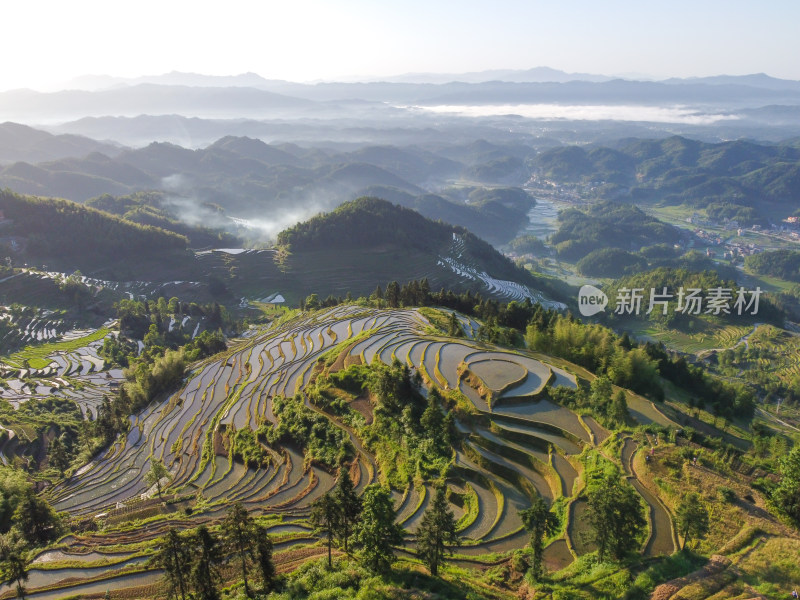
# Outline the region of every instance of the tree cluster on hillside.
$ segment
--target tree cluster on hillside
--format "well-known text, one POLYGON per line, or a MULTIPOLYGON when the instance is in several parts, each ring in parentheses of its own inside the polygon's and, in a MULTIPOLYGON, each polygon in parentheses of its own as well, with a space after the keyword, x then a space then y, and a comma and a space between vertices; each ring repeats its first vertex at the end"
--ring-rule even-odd
POLYGON ((590 488, 587 494, 588 509, 586 519, 591 527, 592 539, 598 548, 598 557, 601 562, 610 554, 617 559, 621 559, 634 548, 646 529, 647 524, 644 507, 640 498, 630 484, 624 482, 617 473, 607 473, 601 477, 598 483, 590 488))
MULTIPOLYGON (((8 456, 9 463, 33 472, 46 466, 54 467, 60 474, 81 451, 80 439, 87 425, 80 408, 72 399, 55 396, 41 398, 32 398, 20 404, 16 409, 6 400, 0 398, 0 424, 11 430, 27 432, 32 438, 30 442, 25 444, 26 452, 8 456), (44 451, 48 452, 47 457, 43 459, 44 451)), ((1 437, 8 433, 0 433, 1 437)))
POLYGON ((763 216, 760 211, 751 206, 744 206, 740 204, 721 199, 710 203, 705 206, 706 212, 710 218, 722 222, 729 222, 734 221, 739 225, 743 227, 750 227, 755 225, 764 227, 768 225, 768 219, 763 216))
POLYGON ((800 282, 800 252, 792 250, 776 250, 752 255, 745 258, 745 266, 754 272, 761 275, 768 275, 781 278, 789 281, 800 282))
POLYGON ((531 349, 565 358, 582 366, 599 375, 605 374, 613 384, 631 389, 659 400, 663 399, 663 391, 658 381, 659 372, 656 364, 643 348, 631 342, 629 338, 616 336, 610 329, 597 324, 585 324, 575 319, 570 315, 562 315, 553 311, 541 310, 531 318, 526 330, 526 341, 531 349))
POLYGON ((328 552, 328 567, 332 568, 332 549, 335 538, 347 554, 349 540, 361 522, 362 502, 355 490, 353 483, 346 465, 341 465, 335 487, 312 503, 311 508, 310 522, 318 534, 326 536, 328 552))
POLYGON ((779 465, 780 481, 771 494, 771 502, 785 518, 800 530, 800 446, 795 446, 788 454, 781 458, 779 465))
POLYGON ((606 201, 594 204, 584 210, 572 208, 560 212, 558 216, 559 228, 550 238, 550 243, 555 246, 559 256, 571 260, 578 260, 597 250, 613 248, 630 251, 657 244, 675 244, 682 239, 683 233, 678 229, 646 214, 634 205, 606 201))
MULTIPOLYGON (((690 364, 682 357, 655 343, 634 343, 627 334, 620 336, 604 325, 582 322, 569 313, 563 314, 530 301, 501 303, 492 299, 486 299, 469 291, 458 294, 450 290, 427 292, 429 286, 425 280, 401 285, 391 282, 385 291, 379 287, 371 296, 369 301, 381 306, 388 305, 388 299, 397 306, 411 305, 440 306, 483 320, 482 340, 514 346, 519 335, 524 335, 528 348, 570 360, 599 375, 606 375, 611 382, 657 400, 663 400, 664 392, 658 378, 662 377, 689 392, 692 403, 698 406, 708 406, 719 416, 753 417, 756 398, 754 390, 744 383, 729 383, 706 373, 702 367, 690 364)), ((626 281, 643 285, 652 281, 680 281, 682 270, 666 269, 657 273, 626 281)), ((712 273, 685 273, 691 282, 717 282, 712 273)), ((764 319, 778 311, 764 300, 764 319)), ((333 306, 345 300, 333 298, 316 306, 333 306)), ((564 399, 570 403, 576 399, 564 399)))
POLYGON ((99 257, 117 259, 144 256, 157 256, 163 253, 182 252, 187 249, 187 238, 152 226, 140 225, 100 211, 66 200, 24 196, 5 190, 0 192, 0 207, 6 218, 14 221, 14 233, 28 238, 28 251, 37 256, 63 258, 73 256, 99 257))
MULTIPOLYGON (((85 204, 90 207, 119 216, 125 220, 147 226, 156 227, 186 237, 193 248, 214 247, 238 247, 242 242, 231 234, 221 230, 198 226, 192 226, 178 219, 172 212, 165 201, 166 194, 162 192, 139 192, 124 196, 114 196, 106 194, 87 200, 85 204)), ((214 209, 206 203, 205 208, 209 210, 214 209)), ((182 198, 176 198, 179 205, 182 198)))
POLYGON ((64 526, 60 517, 46 501, 37 495, 31 482, 22 471, 9 467, 0 467, 0 581, 13 585, 18 598, 25 598, 25 583, 28 579, 28 569, 33 551, 50 543, 61 535, 64 530, 64 526))
POLYGON ((8 467, 1 467, 0 472, 0 534, 8 533, 12 528, 16 528, 21 538, 30 544, 37 545, 42 545, 58 537, 62 529, 60 518, 44 499, 40 498, 36 493, 32 484, 21 471, 8 467))
POLYGON ((525 333, 529 348, 568 359, 600 375, 605 374, 611 382, 657 400, 663 400, 663 390, 658 379, 659 375, 688 392, 693 404, 709 406, 718 415, 752 418, 756 399, 754 391, 745 384, 727 382, 707 374, 702 367, 689 364, 683 357, 667 351, 663 345, 650 342, 639 344, 633 342, 626 334, 618 336, 603 325, 582 323, 574 317, 543 309, 539 308, 531 319, 525 333))
POLYGON ((173 326, 170 332, 170 324, 173 319, 179 323, 183 318, 188 317, 203 321, 201 330, 231 332, 241 324, 233 318, 225 306, 215 302, 204 304, 182 302, 176 296, 169 299, 161 297, 156 300, 146 301, 122 299, 113 305, 119 320, 120 331, 131 338, 148 342, 145 338, 155 328, 150 345, 174 348, 187 343, 192 339, 191 335, 178 326, 173 326))
MULTIPOLYGON (((395 547, 404 545, 403 528, 395 522, 396 518, 393 501, 388 489, 377 484, 368 485, 360 498, 356 495, 347 470, 342 469, 335 487, 312 504, 311 521, 319 535, 325 536, 328 550, 328 569, 333 568, 332 547, 335 539, 347 554, 351 536, 360 561, 374 573, 387 573, 395 559, 395 547)), ((460 545, 460 538, 456 532, 456 520, 448 507, 445 486, 439 485, 434 499, 424 514, 416 534, 417 544, 417 554, 435 578, 447 554, 452 553, 452 546, 460 545)))
POLYGON ((571 388, 564 386, 554 387, 549 392, 550 398, 557 403, 573 410, 587 410, 602 423, 610 427, 620 427, 626 425, 630 417, 625 393, 622 389, 614 393, 611 382, 607 376, 603 375, 597 378, 588 386, 581 383, 575 388, 571 388))
POLYGON ((398 243, 412 247, 435 251, 451 241, 454 227, 428 220, 415 211, 376 198, 362 197, 351 202, 345 203, 329 213, 320 215, 282 231, 278 237, 278 244, 296 251, 335 248, 380 246, 389 243, 398 243))
POLYGON ((332 423, 329 419, 305 406, 302 394, 290 398, 276 397, 273 401, 273 412, 277 420, 277 425, 273 426, 265 425, 260 428, 258 433, 265 436, 269 443, 286 442, 293 443, 304 449, 307 461, 313 460, 333 469, 353 456, 355 450, 346 432, 332 423))
POLYGON ((754 390, 746 384, 738 382, 730 383, 708 374, 702 366, 689 364, 684 357, 667 351, 663 344, 648 342, 644 344, 644 351, 655 363, 662 377, 688 392, 690 405, 701 407, 707 406, 716 415, 728 418, 735 417, 751 419, 754 413, 757 399, 754 390))
POLYGON ((16 530, 11 533, 0 535, 0 576, 3 582, 7 582, 10 587, 13 583, 17 597, 24 600, 26 591, 25 584, 29 579, 28 568, 31 557, 28 545, 16 530))
MULTIPOLYGON (((751 287, 744 288, 731 279, 724 279, 719 270, 695 271, 683 268, 661 267, 623 277, 603 288, 609 299, 610 304, 614 304, 621 294, 620 290, 640 290, 643 297, 638 314, 619 314, 615 312, 610 315, 609 322, 620 323, 630 319, 648 320, 661 324, 665 327, 688 332, 698 329, 704 320, 732 324, 767 322, 782 325, 785 318, 784 312, 771 301, 771 296, 764 294, 760 295, 756 314, 751 314, 754 306, 747 310, 747 304, 751 299, 751 287), (730 297, 726 306, 727 312, 721 309, 718 314, 707 314, 709 300, 717 289, 728 290, 730 297), (682 290, 686 297, 693 290, 699 290, 697 296, 701 303, 699 311, 691 310, 679 311, 679 294, 682 290), (741 312, 735 306, 740 288, 744 289, 745 294, 741 312), (665 299, 666 305, 654 303, 652 309, 649 304, 651 293, 655 294, 654 299, 665 299)), ((683 307, 687 307, 688 303, 684 296, 683 307)))
POLYGON ((343 373, 363 389, 368 389, 374 399, 374 418, 372 424, 362 426, 359 433, 365 444, 374 454, 388 482, 401 488, 417 476, 427 479, 444 476, 452 455, 452 443, 454 436, 453 413, 445 411, 443 399, 435 387, 430 390, 427 401, 415 388, 420 380, 412 376, 409 368, 395 359, 391 365, 376 364, 369 367, 350 366, 343 373))
POLYGON ((429 479, 443 476, 452 457, 451 445, 455 438, 454 415, 436 386, 429 390, 427 401, 418 390, 422 380, 419 374, 412 375, 408 367, 395 360, 390 366, 379 362, 368 365, 352 365, 337 371, 321 373, 307 389, 308 398, 316 406, 334 415, 355 429, 359 437, 375 455, 378 463, 388 482, 399 488, 415 478, 429 479), (367 423, 363 417, 349 406, 349 400, 356 397, 368 397, 372 408, 372 423, 367 423))
POLYGON ((608 248, 604 247, 591 251, 578 261, 576 265, 578 272, 584 275, 595 277, 620 277, 629 273, 635 273, 647 268, 647 260, 641 255, 618 248, 608 248))
POLYGON ((535 205, 535 201, 525 190, 518 188, 467 188, 460 186, 439 190, 435 193, 426 193, 418 195, 393 187, 381 186, 371 186, 361 191, 366 196, 378 197, 414 210, 431 220, 440 221, 464 228, 495 245, 501 245, 507 242, 526 220, 528 212, 535 205))
POLYGON ((535 236, 530 234, 524 234, 513 239, 507 244, 509 249, 513 252, 521 255, 528 254, 539 255, 549 253, 546 245, 542 240, 535 236))
POLYGON ((245 465, 252 468, 268 468, 271 460, 270 455, 260 443, 258 437, 258 433, 247 427, 236 429, 232 427, 225 432, 234 459, 239 460, 245 465))
POLYGON ((222 597, 221 590, 225 581, 223 577, 223 567, 231 563, 248 599, 256 597, 256 591, 252 586, 254 579, 260 581, 260 593, 265 594, 273 589, 277 581, 272 555, 272 543, 266 529, 251 517, 241 503, 237 502, 228 511, 217 532, 213 532, 205 525, 201 525, 194 530, 186 533, 180 533, 172 527, 161 540, 158 551, 152 560, 153 564, 163 569, 168 599, 186 600, 192 598, 204 600, 218 600, 222 597))

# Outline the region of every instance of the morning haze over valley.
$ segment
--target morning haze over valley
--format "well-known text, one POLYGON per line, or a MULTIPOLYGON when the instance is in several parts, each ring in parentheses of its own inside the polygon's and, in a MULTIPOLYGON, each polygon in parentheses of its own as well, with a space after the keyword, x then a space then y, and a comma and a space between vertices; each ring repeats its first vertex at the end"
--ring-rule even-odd
POLYGON ((5 7, 0 119, 0 599, 203 599, 699 600, 797 598, 800 576, 800 82, 797 5, 781 2, 759 7, 713 1, 648 7, 632 2, 549 4, 540 2, 270 3, 105 3, 83 0, 69 4, 46 1, 5 7))

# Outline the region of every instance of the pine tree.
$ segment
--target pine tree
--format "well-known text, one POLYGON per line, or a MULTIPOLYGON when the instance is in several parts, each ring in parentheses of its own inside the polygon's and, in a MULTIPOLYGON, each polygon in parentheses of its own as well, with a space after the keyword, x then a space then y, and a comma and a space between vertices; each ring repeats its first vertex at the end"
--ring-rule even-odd
POLYGON ((397 281, 391 281, 387 286, 385 294, 385 298, 389 307, 396 308, 400 305, 400 287, 397 281))
POLYGON ((456 521, 452 512, 448 507, 444 485, 440 485, 437 489, 436 495, 433 502, 424 515, 417 533, 418 555, 428 566, 432 576, 437 576, 439 568, 445 557, 446 552, 453 553, 445 545, 460 545, 460 539, 456 531, 456 521))
POLYGON ((340 474, 336 486, 333 491, 334 499, 338 508, 338 518, 336 522, 337 535, 343 543, 345 553, 348 553, 348 540, 354 528, 360 517, 362 507, 361 502, 356 492, 348 469, 343 466, 340 469, 340 474))
POLYGON ((27 545, 23 539, 13 530, 10 533, 0 536, 0 571, 2 574, 2 580, 11 583, 16 583, 16 588, 17 597, 24 600, 26 590, 24 583, 28 581, 28 574, 29 556, 27 550, 27 545))
POLYGON ((258 525, 255 530, 256 548, 256 559, 262 581, 262 591, 267 592, 271 591, 275 581, 275 568, 272 557, 273 551, 273 545, 266 528, 258 525))
POLYGON ((221 525, 224 541, 225 550, 238 560, 246 597, 253 598, 248 579, 248 574, 254 558, 253 554, 254 542, 254 525, 247 511, 240 502, 236 502, 229 510, 221 525))
POLYGON ((37 496, 32 487, 28 487, 24 491, 13 515, 12 520, 27 541, 32 544, 43 544, 57 537, 61 529, 59 518, 53 509, 44 499, 37 496))
POLYGON ((709 514, 698 493, 692 492, 684 496, 676 511, 676 525, 678 532, 684 539, 682 550, 693 540, 698 539, 702 539, 709 532, 709 514))
POLYGON ((588 495, 588 505, 587 520, 593 532, 593 541, 598 545, 598 557, 602 562, 609 551, 618 559, 623 557, 628 551, 636 547, 640 535, 646 526, 643 507, 638 496, 630 485, 622 482, 618 474, 608 474, 601 481, 588 495))
POLYGON ((593 407, 599 411, 603 412, 611 399, 613 388, 610 380, 605 376, 600 376, 591 382, 590 387, 591 392, 590 397, 593 407))
POLYGON ((49 450, 49 462, 59 473, 63 477, 69 465, 69 459, 64 445, 60 437, 56 436, 51 442, 49 450))
POLYGON ((189 582, 191 574, 191 554, 187 540, 174 529, 170 529, 161 542, 160 548, 155 558, 155 562, 163 568, 168 590, 167 594, 168 599, 175 598, 186 600, 189 594, 189 582))
POLYGON ((534 500, 531 507, 521 512, 520 516, 526 529, 530 534, 530 543, 533 550, 533 555, 532 574, 535 580, 539 580, 542 574, 543 542, 546 537, 554 534, 558 526, 558 519, 556 515, 549 511, 543 499, 538 495, 534 500))
POLYGON ((191 571, 191 581, 197 596, 201 600, 219 600, 220 596, 217 586, 222 580, 219 570, 222 559, 222 555, 219 542, 210 532, 205 525, 200 525, 193 536, 193 550, 194 558, 191 571))
POLYGON ((613 397, 607 413, 610 420, 615 424, 624 425, 629 417, 629 413, 627 403, 625 392, 620 389, 613 397))
POLYGON ((424 432, 425 436, 437 442, 441 439, 442 435, 444 416, 438 404, 438 400, 440 397, 438 393, 429 393, 427 406, 421 417, 419 422, 424 432))
POLYGON ((339 506, 330 491, 313 502, 311 505, 310 524, 315 528, 315 532, 319 534, 324 534, 327 536, 328 555, 328 569, 332 568, 332 546, 333 538, 337 530, 339 518, 339 506))
POLYGON ((448 335, 455 337, 463 337, 463 331, 461 327, 455 312, 451 312, 448 321, 448 335))
POLYGON ((427 277, 421 280, 419 288, 421 296, 420 303, 426 305, 430 302, 430 285, 427 277))
POLYGON ((394 559, 393 546, 403 543, 403 529, 394 522, 396 516, 391 496, 388 490, 377 484, 372 484, 365 489, 362 497, 363 509, 360 521, 355 533, 355 541, 361 549, 361 558, 365 565, 374 572, 381 573, 388 571, 394 559))

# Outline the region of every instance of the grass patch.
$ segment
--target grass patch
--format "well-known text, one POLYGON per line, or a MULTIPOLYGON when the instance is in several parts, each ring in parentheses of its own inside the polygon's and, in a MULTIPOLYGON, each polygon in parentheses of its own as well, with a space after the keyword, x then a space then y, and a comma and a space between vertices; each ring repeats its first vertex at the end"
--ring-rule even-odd
POLYGON ((670 580, 685 576, 700 568, 708 561, 705 557, 689 552, 680 552, 671 556, 658 559, 645 570, 636 577, 632 586, 624 598, 631 600, 646 600, 657 586, 670 580))
POLYGON ((477 494, 471 484, 467 482, 465 487, 466 489, 465 493, 461 495, 464 509, 465 509, 464 513, 456 523, 456 531, 461 531, 476 521, 479 513, 479 502, 477 494))

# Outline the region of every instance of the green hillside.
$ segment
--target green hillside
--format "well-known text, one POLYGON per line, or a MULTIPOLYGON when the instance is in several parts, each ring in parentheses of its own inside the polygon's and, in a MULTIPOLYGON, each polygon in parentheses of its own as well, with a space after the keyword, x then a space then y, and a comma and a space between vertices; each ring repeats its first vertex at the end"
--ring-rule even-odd
MULTIPOLYGON (((158 258, 166 263, 189 259, 187 238, 156 227, 138 224, 67 200, 26 196, 7 191, 0 192, 0 208, 8 221, 2 233, 14 237, 20 245, 21 256, 28 260, 63 268, 91 270, 124 262, 127 269, 135 271, 137 262, 151 262, 158 258)), ((19 256, 14 256, 15 262, 21 262, 19 256)))
POLYGON ((685 204, 708 209, 711 216, 738 220, 741 225, 765 225, 770 220, 793 213, 798 207, 793 203, 800 193, 800 151, 792 145, 766 145, 740 140, 713 144, 675 136, 659 140, 635 139, 618 141, 614 148, 570 146, 545 151, 534 159, 535 168, 540 177, 562 183, 607 184, 596 188, 598 193, 638 201, 658 200, 672 204, 685 204))

